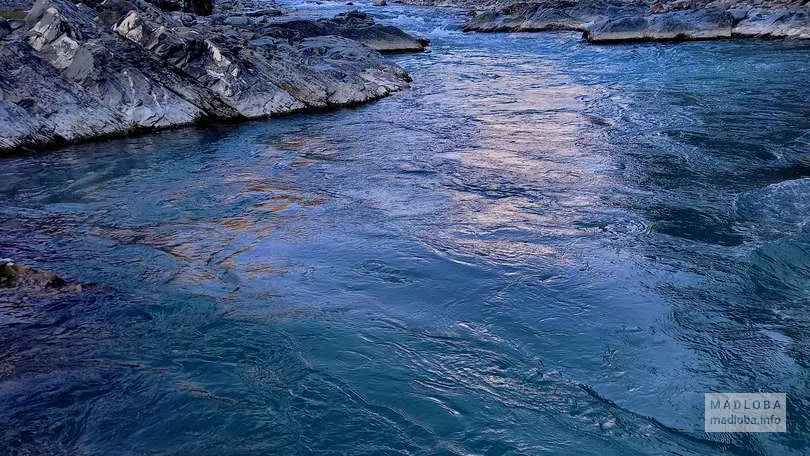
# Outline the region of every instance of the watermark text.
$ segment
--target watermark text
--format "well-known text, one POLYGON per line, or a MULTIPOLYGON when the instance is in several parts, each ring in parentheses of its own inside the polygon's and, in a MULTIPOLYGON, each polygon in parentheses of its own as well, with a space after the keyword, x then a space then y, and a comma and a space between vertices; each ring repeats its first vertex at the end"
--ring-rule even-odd
POLYGON ((786 393, 705 393, 705 432, 786 432, 786 393))

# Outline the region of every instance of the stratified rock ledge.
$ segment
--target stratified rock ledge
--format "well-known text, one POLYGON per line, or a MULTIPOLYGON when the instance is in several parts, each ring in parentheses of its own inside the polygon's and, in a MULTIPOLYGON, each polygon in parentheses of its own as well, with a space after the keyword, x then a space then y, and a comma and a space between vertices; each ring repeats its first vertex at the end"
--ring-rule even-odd
POLYGON ((646 9, 646 5, 642 3, 624 2, 615 2, 595 0, 578 1, 568 0, 546 0, 535 2, 525 2, 509 3, 505 6, 479 12, 462 26, 465 31, 490 32, 533 32, 563 30, 586 31, 593 23, 612 17, 626 17, 640 14, 646 9))
POLYGON ((763 8, 733 8, 729 9, 709 8, 665 12, 654 14, 622 17, 597 21, 585 30, 584 36, 587 41, 594 43, 616 43, 640 41, 681 41, 744 38, 777 39, 810 39, 810 9, 763 8))
MULTIPOLYGON (((423 50, 427 43, 392 27, 381 26, 362 13, 350 13, 331 20, 273 23, 264 18, 281 14, 275 10, 242 12, 241 16, 227 16, 229 22, 179 11, 167 12, 156 6, 166 4, 175 9, 169 0, 85 0, 82 4, 67 0, 38 0, 22 23, 0 22, 0 142, 0 152, 58 144, 189 124, 205 120, 259 118, 309 109, 351 105, 374 100, 409 86, 410 78, 406 71, 382 57, 378 51, 423 50)), ((195 8, 210 10, 203 1, 195 8)))
POLYGON ((410 35, 395 27, 376 24, 370 15, 357 11, 352 11, 347 13, 340 14, 331 19, 323 19, 316 21, 299 20, 284 22, 276 22, 267 26, 253 28, 261 35, 270 37, 287 38, 293 37, 297 39, 319 36, 334 35, 354 40, 383 53, 396 52, 416 52, 424 50, 429 44, 428 40, 410 35))
MULTIPOLYGON (((473 16, 463 25, 464 31, 489 32, 531 32, 561 30, 581 31, 586 40, 593 43, 614 43, 648 41, 676 41, 745 38, 778 39, 810 39, 810 3, 806 0, 780 0, 749 3, 730 0, 681 0, 658 2, 639 0, 544 0, 525 2, 510 0, 453 0, 460 6, 473 8, 473 16)), ((405 0, 417 3, 429 2, 432 0, 405 0)))

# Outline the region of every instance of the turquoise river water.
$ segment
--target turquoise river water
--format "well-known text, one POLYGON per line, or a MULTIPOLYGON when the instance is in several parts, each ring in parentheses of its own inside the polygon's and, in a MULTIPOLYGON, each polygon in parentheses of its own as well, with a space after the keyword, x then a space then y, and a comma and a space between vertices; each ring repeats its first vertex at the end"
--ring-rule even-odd
POLYGON ((377 9, 360 2, 354 6, 310 3, 296 6, 324 16, 357 7, 374 12, 378 19, 432 39, 429 52, 390 56, 414 76, 413 88, 366 106, 234 125, 209 126, 87 144, 0 160, 0 255, 95 287, 55 302, 0 303, 0 453, 19 455, 235 454, 453 455, 810 454, 810 53, 810 44, 798 42, 716 42, 598 46, 586 45, 577 34, 465 34, 458 31, 464 12, 396 5, 377 9), (703 432, 704 392, 786 392, 787 434, 719 434, 703 432))

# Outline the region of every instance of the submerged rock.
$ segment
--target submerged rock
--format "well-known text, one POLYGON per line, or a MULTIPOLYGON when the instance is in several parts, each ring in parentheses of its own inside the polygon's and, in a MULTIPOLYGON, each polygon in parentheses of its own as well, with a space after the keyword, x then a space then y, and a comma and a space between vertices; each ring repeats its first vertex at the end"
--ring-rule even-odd
POLYGON ((284 26, 250 28, 248 36, 228 25, 215 25, 213 21, 185 20, 183 14, 166 12, 144 0, 110 0, 80 3, 64 0, 39 0, 29 12, 24 26, 9 33, 0 42, 0 151, 59 143, 192 123, 206 119, 258 118, 306 109, 355 104, 376 99, 407 87, 410 79, 405 71, 359 41, 374 45, 374 36, 407 42, 406 34, 393 27, 378 26, 368 17, 338 17, 331 21, 302 21, 285 35, 276 32, 284 26), (301 32, 308 30, 326 30, 319 33, 301 32))
POLYGON ((733 38, 810 39, 810 9, 792 8, 748 8, 737 5, 731 6, 720 4, 709 4, 703 7, 696 8, 676 2, 674 5, 665 5, 660 12, 654 14, 630 16, 598 21, 587 30, 584 35, 587 40, 596 43, 603 43, 633 41, 657 41, 723 39, 733 38))
POLYGON ((71 284, 66 281, 52 272, 40 271, 24 266, 16 264, 9 259, 0 259, 0 294, 5 295, 13 294, 19 296, 49 295, 60 292, 72 292, 81 291, 83 286, 79 284, 71 284))

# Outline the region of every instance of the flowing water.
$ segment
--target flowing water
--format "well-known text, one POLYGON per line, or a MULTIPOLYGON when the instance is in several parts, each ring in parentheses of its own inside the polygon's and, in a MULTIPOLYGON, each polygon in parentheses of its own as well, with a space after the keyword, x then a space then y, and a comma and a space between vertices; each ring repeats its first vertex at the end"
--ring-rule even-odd
MULTIPOLYGON (((807 454, 810 437, 810 96, 810 44, 793 42, 716 42, 599 47, 584 44, 576 34, 462 34, 463 11, 406 7, 370 8, 382 20, 432 39, 430 52, 390 57, 414 75, 413 89, 363 107, 234 125, 211 126, 77 146, 0 161, 0 255, 96 286, 60 300, 0 304, 0 447, 2 454, 464 454, 807 454), (788 393, 787 434, 704 434, 703 393, 712 391, 788 393)), ((330 15, 350 6, 305 4, 312 13, 330 15)))

